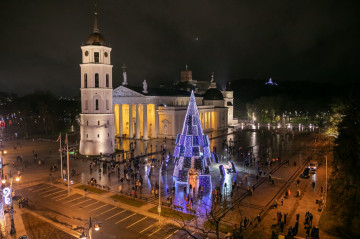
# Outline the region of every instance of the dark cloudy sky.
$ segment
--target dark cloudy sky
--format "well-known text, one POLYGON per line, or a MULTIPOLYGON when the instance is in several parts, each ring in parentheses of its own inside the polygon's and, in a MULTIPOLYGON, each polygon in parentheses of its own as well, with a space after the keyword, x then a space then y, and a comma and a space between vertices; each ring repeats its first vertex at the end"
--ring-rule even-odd
MULTIPOLYGON (((114 84, 118 85, 122 81, 121 64, 127 64, 129 84, 140 85, 143 79, 147 79, 149 87, 155 87, 164 82, 174 82, 179 79, 181 69, 188 63, 193 71, 194 78, 198 80, 209 80, 211 72, 215 72, 215 79, 219 84, 244 78, 265 79, 272 76, 275 81, 287 80, 300 81, 328 81, 337 80, 346 81, 360 79, 360 54, 359 1, 317 0, 266 0, 262 1, 252 0, 245 1, 241 0, 141 0, 99 0, 99 29, 112 48, 112 62, 114 66, 114 84)), ((93 21, 93 0, 13 0, 0 2, 0 91, 22 94, 32 92, 38 89, 51 91, 57 95, 72 96, 79 94, 80 78, 81 45, 92 31, 93 21)))

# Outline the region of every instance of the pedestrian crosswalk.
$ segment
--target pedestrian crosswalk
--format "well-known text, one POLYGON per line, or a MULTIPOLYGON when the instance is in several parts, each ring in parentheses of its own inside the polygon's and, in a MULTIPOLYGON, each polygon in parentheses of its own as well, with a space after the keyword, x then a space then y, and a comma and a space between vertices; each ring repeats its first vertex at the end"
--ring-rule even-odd
MULTIPOLYGON (((159 225, 157 220, 132 211, 121 208, 87 196, 76 193, 68 194, 67 190, 54 185, 50 185, 45 183, 31 186, 22 190, 22 194, 26 194, 23 196, 29 197, 30 201, 40 201, 46 199, 49 207, 54 207, 52 210, 60 206, 71 210, 71 211, 80 215, 85 215, 88 217, 95 217, 96 215, 97 220, 104 221, 117 226, 112 228, 115 230, 119 227, 127 229, 132 233, 137 234, 139 238, 163 238, 167 239, 174 238, 188 238, 188 233, 184 234, 183 231, 179 230, 174 226, 166 224, 167 225, 159 225)), ((110 233, 121 235, 121 229, 110 233)))

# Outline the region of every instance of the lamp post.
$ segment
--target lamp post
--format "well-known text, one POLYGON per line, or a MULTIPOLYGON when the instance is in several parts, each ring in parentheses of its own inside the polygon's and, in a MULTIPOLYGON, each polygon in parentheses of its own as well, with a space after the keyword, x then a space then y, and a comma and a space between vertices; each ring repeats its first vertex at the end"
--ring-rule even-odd
POLYGON ((159 225, 161 222, 161 168, 162 164, 160 164, 159 171, 159 204, 158 208, 159 216, 159 225))
POLYGON ((97 219, 95 218, 92 219, 90 216, 89 221, 89 222, 84 224, 84 228, 87 224, 88 226, 88 230, 89 235, 86 235, 84 229, 83 230, 82 234, 78 237, 81 239, 88 239, 86 238, 92 239, 92 233, 93 225, 92 225, 95 220, 96 223, 94 223, 94 229, 95 231, 99 231, 100 230, 100 226, 99 223, 97 223, 97 219))
POLYGON ((325 205, 324 206, 326 207, 327 200, 327 196, 328 184, 328 175, 327 168, 328 170, 327 163, 327 155, 325 155, 326 163, 326 179, 325 194, 325 205))

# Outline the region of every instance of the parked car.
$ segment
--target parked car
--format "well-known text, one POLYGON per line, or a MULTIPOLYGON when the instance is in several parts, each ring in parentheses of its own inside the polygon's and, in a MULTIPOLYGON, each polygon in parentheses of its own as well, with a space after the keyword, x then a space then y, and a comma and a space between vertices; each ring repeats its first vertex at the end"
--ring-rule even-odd
POLYGON ((308 167, 310 168, 310 172, 312 173, 316 173, 317 168, 316 163, 310 163, 310 165, 308 167))
POLYGON ((306 167, 308 168, 305 168, 303 172, 300 176, 300 177, 305 178, 309 178, 310 176, 310 168, 306 167))

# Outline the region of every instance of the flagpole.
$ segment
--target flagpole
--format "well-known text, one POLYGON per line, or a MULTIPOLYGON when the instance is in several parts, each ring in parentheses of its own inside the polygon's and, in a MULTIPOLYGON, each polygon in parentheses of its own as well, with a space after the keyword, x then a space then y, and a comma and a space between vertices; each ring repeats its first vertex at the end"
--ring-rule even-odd
POLYGON ((60 169, 61 179, 63 179, 63 167, 62 156, 62 152, 61 137, 61 131, 60 134, 60 153, 61 167, 60 169))
POLYGON ((68 188, 68 194, 70 194, 70 177, 69 162, 69 156, 68 141, 68 137, 66 132, 66 136, 67 150, 67 172, 68 188))

